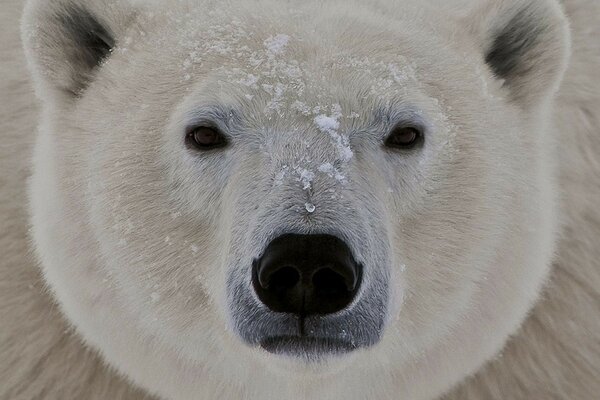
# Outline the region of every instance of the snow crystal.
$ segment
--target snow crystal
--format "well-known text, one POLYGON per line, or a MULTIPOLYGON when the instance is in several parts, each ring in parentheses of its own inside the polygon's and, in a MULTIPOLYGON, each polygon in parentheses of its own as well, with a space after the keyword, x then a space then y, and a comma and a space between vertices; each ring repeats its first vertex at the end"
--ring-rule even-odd
POLYGON ((414 68, 408 63, 406 63, 403 68, 399 68, 396 64, 388 64, 388 68, 395 82, 399 84, 403 84, 409 80, 416 80, 416 73, 414 68))
POLYGON ((265 108, 265 112, 268 114, 273 111, 277 111, 277 112, 281 111, 282 106, 281 102, 284 96, 284 93, 286 89, 285 85, 281 83, 277 83, 274 88, 272 85, 263 85, 263 89, 273 96, 265 108))
POLYGON ((334 167, 331 163, 325 163, 320 166, 319 166, 318 170, 321 172, 329 174, 333 172, 335 168, 334 167))
POLYGON ((350 147, 348 137, 337 132, 340 125, 339 120, 342 116, 341 107, 338 103, 332 106, 332 111, 331 115, 320 114, 313 119, 320 131, 329 134, 338 150, 339 156, 343 162, 348 162, 353 157, 353 153, 350 147))
POLYGON ((271 54, 278 54, 284 51, 285 47, 288 45, 290 38, 288 35, 283 34, 279 34, 273 37, 269 37, 264 43, 265 46, 271 54))
POLYGON ((299 176, 298 181, 302 182, 303 186, 303 190, 307 190, 311 189, 311 185, 313 180, 314 180, 315 176, 314 172, 311 171, 305 168, 300 167, 296 167, 295 171, 299 176))
POLYGON ((314 120, 318 127, 321 131, 328 132, 333 130, 337 130, 339 127, 339 121, 335 118, 332 116, 320 115, 314 118, 314 120))
POLYGON ((311 114, 311 109, 308 105, 301 101, 297 100, 291 104, 291 109, 294 110, 298 111, 302 114, 307 116, 311 114))
POLYGON ((326 173, 329 177, 334 178, 338 181, 342 183, 346 183, 346 179, 344 175, 337 170, 331 163, 327 162, 328 163, 324 163, 318 167, 319 172, 326 173))
POLYGON ((285 164, 277 174, 274 181, 274 185, 279 186, 283 184, 283 180, 289 169, 290 168, 286 165, 285 164))
POLYGON ((308 202, 304 204, 306 209, 309 213, 314 213, 316 209, 316 206, 313 204, 308 202))
POLYGON ((349 146, 347 142, 347 138, 341 137, 343 136, 338 136, 338 146, 342 160, 347 162, 348 161, 353 157, 353 152, 349 146))

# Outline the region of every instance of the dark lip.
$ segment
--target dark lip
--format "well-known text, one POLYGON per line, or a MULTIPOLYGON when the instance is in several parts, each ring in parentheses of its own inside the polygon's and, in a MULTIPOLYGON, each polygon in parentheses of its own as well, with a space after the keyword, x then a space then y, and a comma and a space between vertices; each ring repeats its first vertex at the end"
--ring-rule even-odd
POLYGON ((260 341, 260 344, 263 349, 272 354, 292 356, 311 359, 318 358, 322 356, 348 353, 359 348, 355 344, 350 341, 337 338, 329 338, 301 336, 280 335, 282 336, 274 336, 266 338, 260 341))

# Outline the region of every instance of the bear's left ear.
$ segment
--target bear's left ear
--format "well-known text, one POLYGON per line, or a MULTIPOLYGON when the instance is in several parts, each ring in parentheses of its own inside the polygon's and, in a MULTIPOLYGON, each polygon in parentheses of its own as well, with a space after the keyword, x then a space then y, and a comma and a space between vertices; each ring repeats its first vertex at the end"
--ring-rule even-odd
POLYGON ((472 11, 463 21, 478 42, 485 62, 497 78, 503 80, 505 87, 509 90, 511 98, 524 107, 532 106, 556 92, 566 69, 570 53, 570 35, 566 18, 559 3, 554 0, 488 0, 478 3, 477 9, 472 11))
POLYGON ((94 78, 95 73, 110 56, 122 33, 126 29, 133 17, 134 11, 126 0, 28 0, 25 8, 22 26, 22 37, 29 64, 39 96, 43 98, 49 95, 62 94, 70 98, 76 98, 94 78))

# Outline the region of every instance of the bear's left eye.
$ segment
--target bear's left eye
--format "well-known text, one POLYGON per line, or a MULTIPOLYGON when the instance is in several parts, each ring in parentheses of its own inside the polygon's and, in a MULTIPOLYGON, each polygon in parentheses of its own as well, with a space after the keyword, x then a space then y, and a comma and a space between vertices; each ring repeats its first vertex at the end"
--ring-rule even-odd
POLYGON ((204 126, 195 127, 187 130, 186 143, 187 145, 196 149, 204 151, 225 147, 228 143, 226 138, 217 128, 204 126))
POLYGON ((422 130, 416 127, 412 126, 398 126, 393 129, 385 140, 384 144, 387 147, 398 149, 410 149, 414 148, 422 143, 423 139, 423 134, 422 130))

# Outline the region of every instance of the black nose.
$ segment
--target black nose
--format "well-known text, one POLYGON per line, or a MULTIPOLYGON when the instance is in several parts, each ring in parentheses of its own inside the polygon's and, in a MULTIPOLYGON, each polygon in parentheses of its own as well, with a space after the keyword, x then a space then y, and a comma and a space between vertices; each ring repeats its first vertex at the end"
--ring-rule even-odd
POLYGON ((293 313, 304 316, 314 314, 330 314, 344 309, 351 303, 357 292, 361 282, 362 268, 354 259, 348 246, 337 237, 323 234, 312 235, 286 234, 275 239, 269 244, 260 258, 253 262, 253 286, 260 300, 273 311, 293 313))

